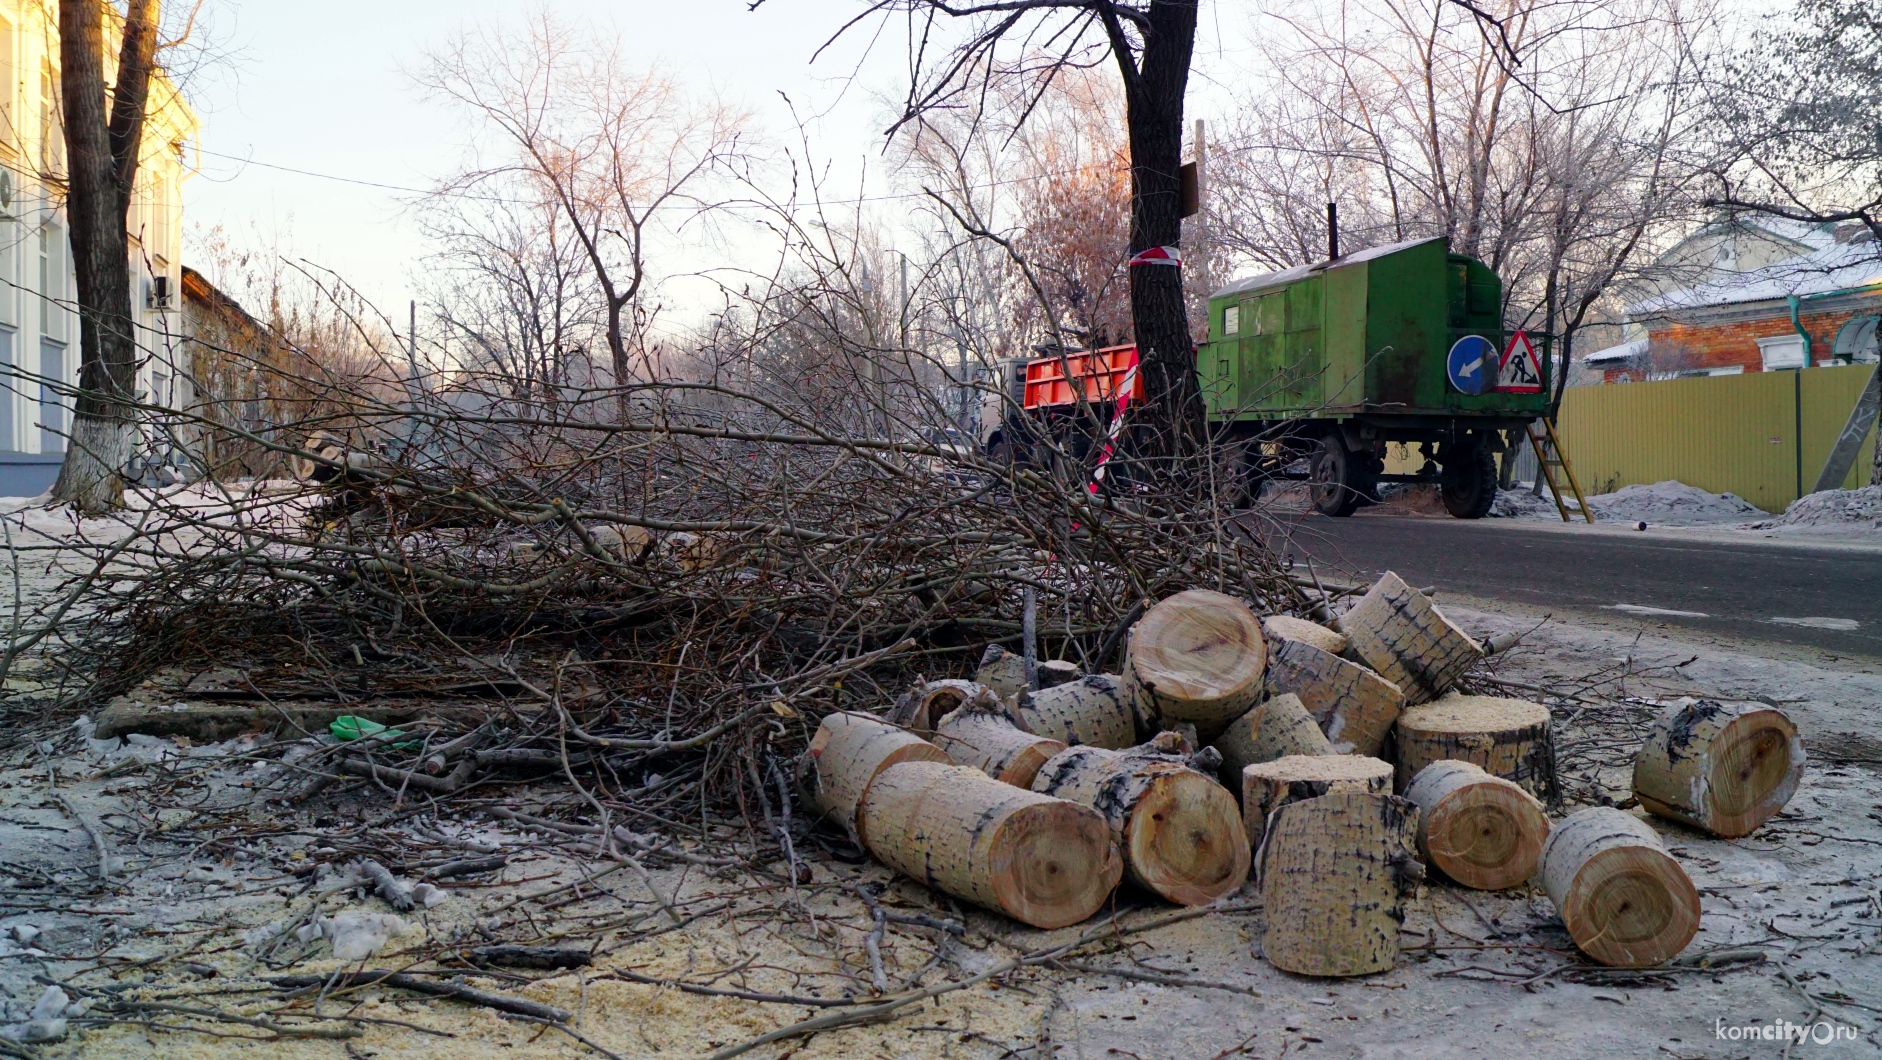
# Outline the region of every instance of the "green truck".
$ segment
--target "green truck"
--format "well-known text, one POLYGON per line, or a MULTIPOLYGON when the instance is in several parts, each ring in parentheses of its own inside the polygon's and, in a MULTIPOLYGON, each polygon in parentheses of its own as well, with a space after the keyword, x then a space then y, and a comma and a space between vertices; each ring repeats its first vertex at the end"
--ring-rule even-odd
POLYGON ((1477 259, 1450 252, 1447 239, 1433 238, 1372 249, 1234 282, 1210 295, 1208 341, 1198 348, 1198 372, 1211 420, 1244 457, 1236 471, 1252 493, 1274 480, 1307 479, 1317 510, 1342 517, 1376 496, 1381 482, 1436 482, 1451 515, 1474 519, 1489 513, 1497 488, 1496 455, 1513 447, 1537 418, 1546 415, 1549 402, 1549 346, 1503 327, 1503 287, 1495 272, 1477 259), (1415 471, 1387 474, 1384 461, 1389 443, 1405 443, 1424 458, 1415 471))

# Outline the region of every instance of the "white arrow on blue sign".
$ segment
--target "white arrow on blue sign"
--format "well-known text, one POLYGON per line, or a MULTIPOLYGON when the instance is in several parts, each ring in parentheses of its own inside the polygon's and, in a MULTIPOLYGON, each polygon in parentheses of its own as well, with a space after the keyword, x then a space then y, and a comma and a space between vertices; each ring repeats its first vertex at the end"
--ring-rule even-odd
POLYGON ((1496 377, 1500 359, 1494 344, 1482 336, 1467 335, 1457 341, 1450 350, 1447 359, 1447 374, 1450 384, 1459 392, 1469 395, 1481 395, 1491 392, 1497 382, 1496 377))

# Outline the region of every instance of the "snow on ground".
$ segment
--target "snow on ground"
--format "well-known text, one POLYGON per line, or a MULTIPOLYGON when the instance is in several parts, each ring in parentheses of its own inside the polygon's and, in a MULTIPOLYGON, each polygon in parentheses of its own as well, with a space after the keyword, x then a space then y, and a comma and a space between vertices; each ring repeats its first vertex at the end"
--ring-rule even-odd
POLYGON ((1822 535, 1865 536, 1882 534, 1882 486, 1873 485, 1853 490, 1833 490, 1810 494, 1793 502, 1781 516, 1753 524, 1745 529, 1822 535))
MULTIPOLYGON (((1643 521, 1652 526, 1697 526, 1741 523, 1767 514, 1733 493, 1716 494, 1672 479, 1649 485, 1628 485, 1612 493, 1589 496, 1588 503, 1598 521, 1631 523, 1643 521)), ((1491 517, 1560 519, 1559 513, 1546 487, 1539 498, 1525 490, 1500 492, 1491 517)), ((1567 501, 1571 513, 1580 508, 1572 498, 1567 501)))

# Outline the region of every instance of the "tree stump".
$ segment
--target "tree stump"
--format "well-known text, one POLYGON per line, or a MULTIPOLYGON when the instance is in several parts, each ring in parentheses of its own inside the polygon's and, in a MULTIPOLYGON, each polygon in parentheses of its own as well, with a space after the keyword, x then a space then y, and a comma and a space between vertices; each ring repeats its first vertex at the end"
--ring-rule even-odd
POLYGON ((1349 647, 1348 638, 1332 629, 1304 619, 1283 615, 1270 615, 1262 618, 1262 628, 1272 652, 1276 640, 1291 640, 1303 642, 1335 655, 1343 654, 1349 647))
POLYGON ((1501 890, 1533 877, 1550 826, 1539 802, 1519 785, 1487 773, 1471 762, 1438 761, 1419 770, 1404 795, 1419 806, 1418 844, 1425 861, 1459 884, 1480 890, 1501 890))
POLYGON ((1206 904, 1242 885, 1250 868, 1249 850, 1233 796, 1215 780, 1189 767, 1183 756, 1166 752, 1173 739, 1121 751, 1092 747, 1072 747, 1047 762, 1033 782, 1033 790, 1090 806, 1106 819, 1123 850, 1126 873, 1132 881, 1180 905, 1206 904))
POLYGON ((993 690, 997 697, 1007 701, 1014 700, 1029 689, 1022 655, 1010 652, 998 644, 990 644, 984 652, 973 680, 993 690))
POLYGON ((1267 653, 1258 618, 1239 599, 1207 590, 1191 590, 1169 597, 1151 608, 1130 630, 1124 677, 1127 694, 1140 713, 1166 723, 1194 722, 1204 742, 1212 741, 1228 724, 1259 700, 1267 653))
POLYGON ((862 839, 856 811, 869 786, 889 767, 906 762, 949 762, 948 756, 935 745, 872 716, 854 711, 827 715, 818 728, 799 766, 800 786, 808 804, 820 814, 832 818, 862 839))
POLYGON ((1440 760, 1467 761, 1494 775, 1515 782, 1535 796, 1550 797, 1554 787, 1554 759, 1549 710, 1540 704, 1507 698, 1449 695, 1435 702, 1408 709, 1397 721, 1398 782, 1401 791, 1424 766, 1440 760))
POLYGON ((1701 699, 1676 705, 1657 719, 1635 760, 1634 789, 1641 805, 1650 812, 1730 839, 1748 835, 1780 811, 1798 789, 1805 763, 1805 749, 1793 723, 1781 710, 1759 703, 1729 703, 1701 699))
POLYGON ((1284 805, 1340 791, 1355 791, 1383 794, 1391 794, 1393 770, 1390 764, 1374 758, 1355 755, 1295 755, 1246 766, 1240 771, 1237 782, 1241 797, 1243 821, 1250 845, 1259 848, 1274 814, 1284 805))
POLYGON ((1294 693, 1331 742, 1334 752, 1378 756, 1403 707, 1405 698, 1397 686, 1369 669, 1302 640, 1282 640, 1272 644, 1266 678, 1269 694, 1294 693))
POLYGON ((970 699, 937 723, 934 741, 955 764, 977 769, 1002 782, 1028 789, 1043 763, 1066 748, 1064 742, 1027 733, 1016 726, 1014 709, 1000 702, 991 691, 982 687, 970 699))
POLYGON ((1608 966, 1638 968, 1660 964, 1681 952, 1699 928, 1701 902, 1684 869, 1667 853, 1659 836, 1641 820, 1623 811, 1605 807, 1584 809, 1556 825, 1543 848, 1539 876, 1577 946, 1590 958, 1608 966))
POLYGON ((1037 675, 1039 684, 1042 689, 1064 684, 1076 680, 1083 675, 1083 671, 1075 664, 1065 660, 1045 660, 1037 664, 1037 675))
POLYGON ((1340 631, 1350 640, 1349 654, 1398 687, 1410 705, 1422 704, 1438 697, 1483 654, 1482 649, 1469 635, 1449 621, 1424 594, 1406 584, 1396 573, 1386 572, 1354 607, 1340 616, 1340 631))
POLYGON ((884 718, 891 724, 906 728, 923 736, 931 736, 939 719, 956 710, 986 686, 973 682, 954 679, 919 682, 897 699, 884 718))
POLYGON ((1391 970, 1396 960, 1404 900, 1423 873, 1413 850, 1416 808, 1406 800, 1391 795, 1342 790, 1287 805, 1275 816, 1262 849, 1259 870, 1266 925, 1262 954, 1276 967, 1297 974, 1319 976, 1356 976, 1391 970))
POLYGON ((1123 867, 1107 822, 1091 808, 998 782, 976 769, 929 762, 909 762, 890 767, 870 787, 858 817, 869 851, 884 863, 930 887, 983 906, 1038 928, 1057 928, 1082 921, 1097 911, 1118 883, 1123 867))
POLYGON ((1087 676, 1072 682, 1020 695, 1016 704, 1020 726, 1035 735, 1057 740, 1071 746, 1084 745, 1115 749, 1128 748, 1137 742, 1139 723, 1135 712, 1123 693, 1118 676, 1101 674, 1087 676))
POLYGON ((1211 744, 1222 756, 1221 776, 1224 784, 1234 790, 1240 790, 1242 772, 1247 766, 1291 756, 1332 755, 1333 747, 1296 696, 1285 694, 1270 699, 1237 719, 1211 744))

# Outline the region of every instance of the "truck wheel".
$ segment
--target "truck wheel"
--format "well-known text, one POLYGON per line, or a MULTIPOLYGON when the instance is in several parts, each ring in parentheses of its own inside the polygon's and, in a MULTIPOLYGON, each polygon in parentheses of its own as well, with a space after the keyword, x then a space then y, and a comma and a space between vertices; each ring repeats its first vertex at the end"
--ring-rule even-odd
POLYGON ((1314 508, 1325 516, 1344 517, 1352 515, 1363 499, 1363 476, 1360 471, 1358 455, 1350 452, 1337 437, 1322 438, 1312 458, 1310 474, 1310 491, 1314 508))
POLYGON ((1488 515, 1494 503, 1498 486, 1498 472, 1494 454, 1484 447, 1475 446, 1446 461, 1443 466, 1440 487, 1446 509, 1454 518, 1477 519, 1488 515))

